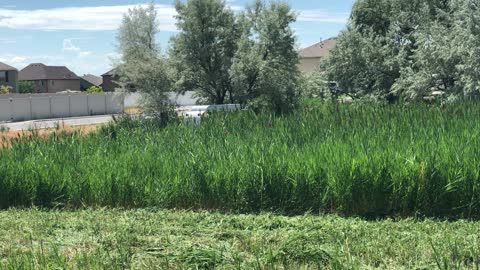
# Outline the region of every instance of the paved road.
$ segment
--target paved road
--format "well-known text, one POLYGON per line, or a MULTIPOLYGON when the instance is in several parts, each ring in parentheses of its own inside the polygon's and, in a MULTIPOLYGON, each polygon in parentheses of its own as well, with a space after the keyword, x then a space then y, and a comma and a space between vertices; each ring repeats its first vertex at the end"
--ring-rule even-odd
POLYGON ((113 117, 110 115, 103 115, 99 116, 78 117, 70 118, 54 119, 40 120, 36 120, 21 122, 8 123, 0 124, 0 126, 12 131, 18 131, 36 129, 54 128, 62 124, 70 126, 82 126, 89 125, 104 124, 113 121, 113 117))

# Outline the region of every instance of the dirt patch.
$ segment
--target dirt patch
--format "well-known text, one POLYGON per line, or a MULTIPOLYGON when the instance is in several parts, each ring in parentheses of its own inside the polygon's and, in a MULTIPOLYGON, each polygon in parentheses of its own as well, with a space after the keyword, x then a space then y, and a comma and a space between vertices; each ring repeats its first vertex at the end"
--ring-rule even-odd
POLYGON ((131 108, 126 108, 124 111, 125 113, 130 114, 136 113, 140 113, 142 112, 142 108, 138 107, 129 107, 131 108))

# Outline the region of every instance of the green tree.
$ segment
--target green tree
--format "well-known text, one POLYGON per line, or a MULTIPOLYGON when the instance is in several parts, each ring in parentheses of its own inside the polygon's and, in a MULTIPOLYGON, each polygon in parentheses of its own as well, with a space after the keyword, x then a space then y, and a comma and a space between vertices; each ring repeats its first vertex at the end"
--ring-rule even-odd
POLYGON ((102 93, 104 92, 102 88, 103 87, 93 86, 89 88, 84 92, 87 93, 102 93))
POLYGON ((338 44, 327 61, 329 79, 337 81, 344 91, 358 97, 372 97, 379 99, 395 100, 401 97, 409 99, 421 99, 439 90, 452 95, 463 95, 462 88, 467 85, 475 87, 475 76, 470 76, 470 83, 466 83, 466 70, 474 70, 467 67, 468 60, 476 57, 466 57, 467 52, 474 52, 475 42, 469 43, 475 36, 473 32, 468 33, 465 29, 469 29, 467 19, 476 15, 474 7, 470 6, 475 1, 465 0, 359 0, 354 5, 348 27, 338 38, 338 44))
POLYGON ((308 74, 304 74, 301 79, 302 96, 314 98, 319 98, 323 100, 330 100, 332 97, 332 93, 329 87, 330 87, 325 74, 318 72, 313 72, 308 74))
POLYGON ((456 30, 453 39, 454 42, 453 47, 460 51, 462 61, 457 67, 460 73, 459 78, 464 95, 475 97, 480 97, 480 13, 480 0, 470 0, 468 1, 464 1, 460 4, 455 26, 456 30))
POLYGON ((177 25, 181 32, 172 39, 172 45, 170 60, 177 73, 175 88, 180 92, 188 90, 195 90, 204 101, 209 103, 222 104, 226 102, 248 104, 252 107, 271 110, 281 112, 288 111, 295 107, 299 94, 299 73, 297 69, 298 55, 295 49, 295 37, 291 25, 295 20, 295 15, 286 3, 273 1, 269 6, 263 1, 258 0, 244 12, 237 16, 220 0, 188 0, 187 2, 177 1, 176 6, 178 14, 177 19, 177 25))
POLYGON ((19 81, 18 83, 18 87, 19 93, 25 94, 30 93, 34 93, 34 83, 30 81, 19 81))
POLYGON ((172 46, 170 58, 177 73, 176 87, 180 93, 189 90, 197 91, 199 96, 209 103, 222 104, 226 102, 235 102, 232 86, 232 79, 229 72, 232 64, 232 60, 236 50, 239 33, 238 28, 233 11, 226 6, 224 1, 218 0, 189 0, 185 3, 176 0, 177 24, 180 33, 172 39, 172 46))
POLYGON ((156 36, 159 32, 159 28, 157 20, 157 13, 153 1, 147 8, 137 7, 129 10, 124 16, 117 36, 119 50, 122 56, 121 61, 115 72, 119 75, 121 86, 125 92, 136 91, 141 92, 145 109, 150 111, 163 112, 169 111, 172 107, 168 98, 167 92, 171 90, 171 82, 165 57, 161 54, 159 46, 156 43, 156 36))
POLYGON ((234 82, 235 95, 242 103, 248 103, 254 107, 263 108, 278 112, 284 112, 292 110, 297 103, 300 92, 300 76, 297 66, 299 59, 295 47, 295 36, 290 24, 295 22, 296 16, 285 2, 272 2, 269 6, 263 1, 258 0, 243 13, 239 20, 242 32, 239 42, 239 47, 234 58, 234 62, 231 72, 234 82))

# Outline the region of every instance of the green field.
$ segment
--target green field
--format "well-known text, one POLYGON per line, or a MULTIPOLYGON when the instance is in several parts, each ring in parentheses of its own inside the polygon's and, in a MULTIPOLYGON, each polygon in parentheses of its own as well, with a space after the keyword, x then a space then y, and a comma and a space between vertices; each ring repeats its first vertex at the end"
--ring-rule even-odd
POLYGON ((478 218, 480 214, 480 108, 477 102, 448 106, 404 105, 305 105, 296 113, 284 116, 246 112, 227 115, 210 115, 198 127, 182 123, 173 123, 163 128, 150 121, 134 121, 125 119, 92 135, 53 135, 47 139, 36 137, 16 140, 11 147, 0 150, 0 208, 32 206, 77 208, 85 206, 139 208, 148 207, 220 210, 241 213, 271 211, 287 214, 300 214, 309 211, 376 218, 387 216, 418 217, 478 218))
POLYGON ((249 215, 234 215, 217 213, 145 209, 141 210, 79 210, 72 212, 67 211, 11 210, 0 212, 0 269, 244 269, 458 269, 480 269, 480 224, 476 222, 445 222, 429 220, 421 221, 406 220, 396 221, 389 220, 370 222, 359 219, 347 219, 334 216, 320 216, 306 215, 294 217, 284 217, 271 214, 249 215))

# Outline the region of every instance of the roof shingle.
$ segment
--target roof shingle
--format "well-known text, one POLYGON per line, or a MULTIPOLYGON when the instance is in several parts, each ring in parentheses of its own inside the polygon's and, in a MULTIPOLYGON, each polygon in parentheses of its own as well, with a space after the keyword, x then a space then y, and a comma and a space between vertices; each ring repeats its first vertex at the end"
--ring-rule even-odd
POLYGON ((4 63, 0 62, 0 71, 17 71, 17 69, 4 63))
POLYGON ((86 81, 93 85, 98 86, 100 86, 102 83, 103 82, 102 77, 96 76, 91 74, 87 74, 81 77, 81 78, 86 81))
POLYGON ((19 72, 19 80, 31 81, 36 80, 79 80, 80 78, 74 73, 64 66, 47 66, 40 63, 31 64, 23 69, 19 72))
POLYGON ((336 38, 330 38, 303 49, 299 52, 300 57, 303 58, 319 58, 327 56, 329 54, 330 50, 334 48, 336 44, 336 38))

